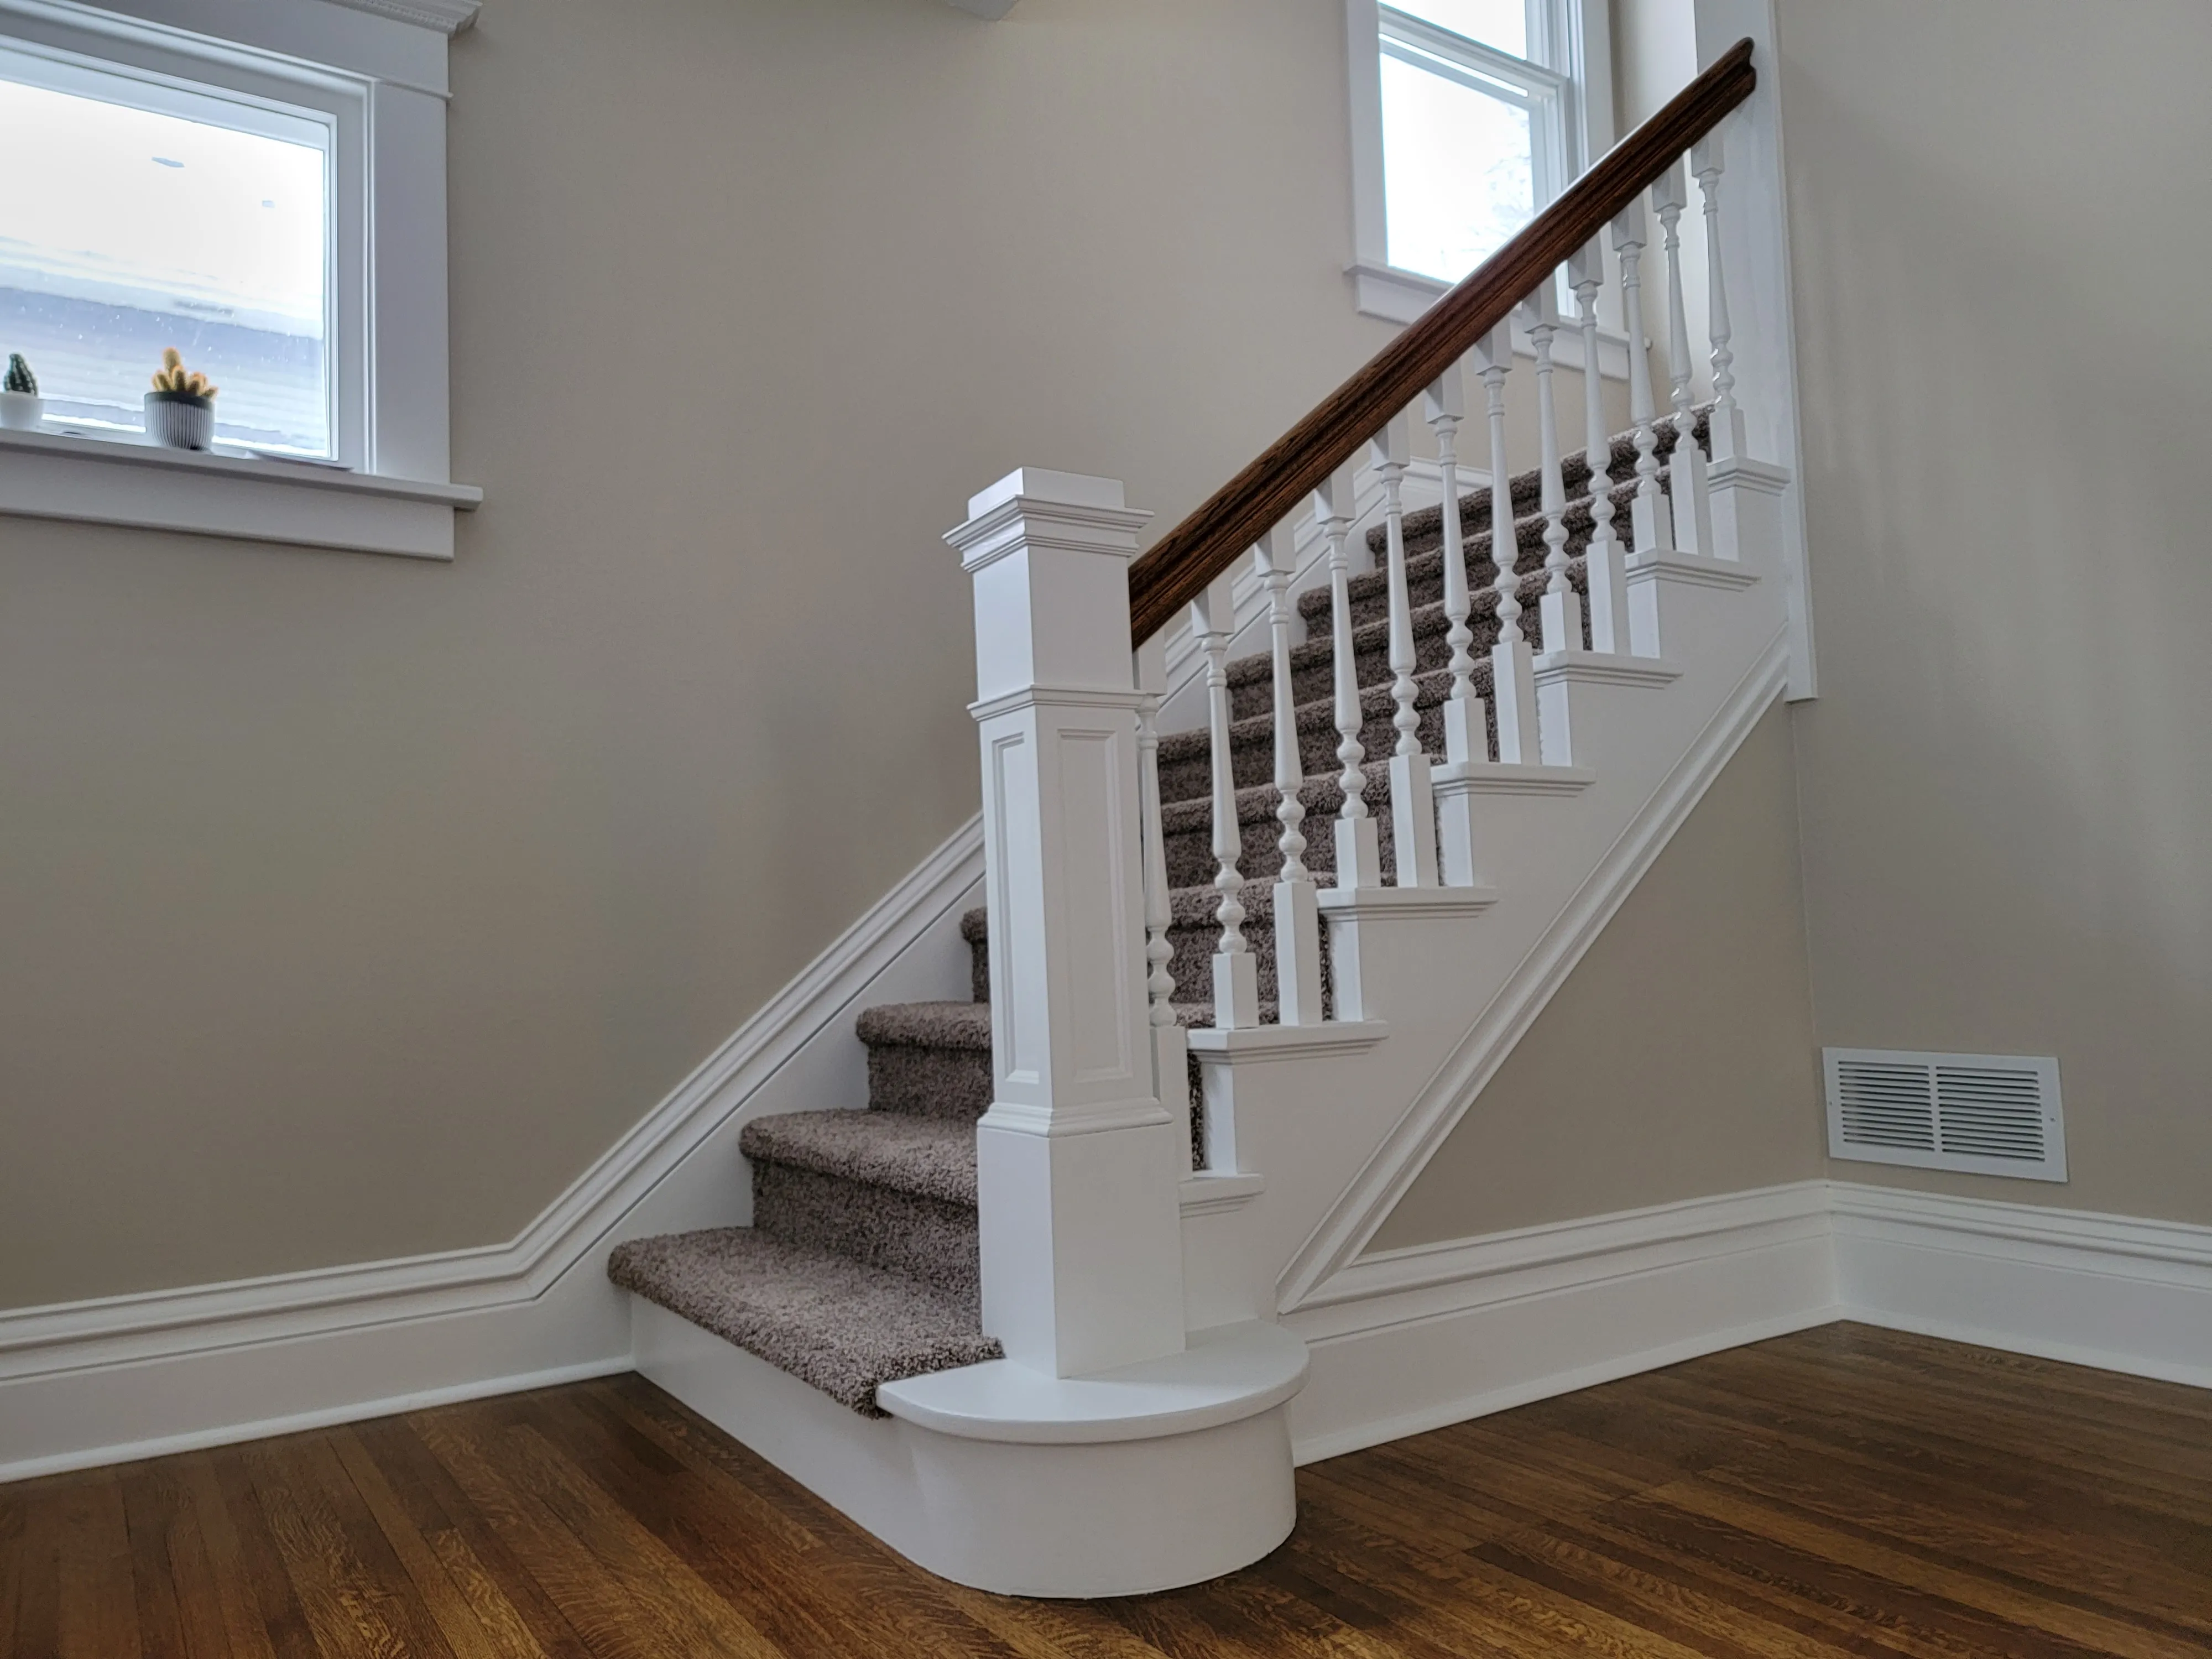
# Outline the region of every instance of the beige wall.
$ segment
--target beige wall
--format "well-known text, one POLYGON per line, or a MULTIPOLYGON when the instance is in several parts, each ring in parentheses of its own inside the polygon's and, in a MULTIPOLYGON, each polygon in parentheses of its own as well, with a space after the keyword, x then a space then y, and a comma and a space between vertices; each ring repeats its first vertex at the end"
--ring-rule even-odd
POLYGON ((1392 1213, 1371 1248, 1386 1249, 1818 1176, 1823 1148, 1799 890, 1789 716, 1778 707, 1763 719, 1392 1213))
POLYGON ((1115 475, 1166 520, 1195 503, 1389 337, 1352 311, 1340 0, 1028 0, 998 26, 927 0, 493 0, 453 52, 452 179, 456 474, 488 491, 451 567, 0 520, 0 1307, 475 1245, 507 1238, 977 805, 966 584, 940 536, 971 492, 1023 462, 1115 475))
POLYGON ((2205 731, 2212 702, 2212 564, 2203 502, 2212 311, 2199 292, 2212 257, 2212 106, 2202 83, 2212 54, 2212 12, 2198 0, 2135 0, 2090 8, 2058 0, 1780 0, 1780 29, 1812 567, 1822 697, 1796 710, 1805 871, 1819 1032, 1826 1043, 2057 1055, 2062 1066, 2072 1181, 2065 1186, 1922 1176, 1859 1163, 1832 1166, 1838 1176, 2198 1222, 2212 1217, 2212 754, 2205 731))

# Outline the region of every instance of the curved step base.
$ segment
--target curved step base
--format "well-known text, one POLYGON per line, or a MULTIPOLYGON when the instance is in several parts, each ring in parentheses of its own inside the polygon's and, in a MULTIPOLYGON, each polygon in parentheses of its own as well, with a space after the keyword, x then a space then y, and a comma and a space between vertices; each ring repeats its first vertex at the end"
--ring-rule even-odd
MULTIPOLYGON (((655 1304, 633 1299, 634 1351, 636 1370, 921 1567, 957 1583, 994 1593, 1048 1598, 1086 1598, 1152 1593, 1216 1577, 1260 1559, 1287 1538, 1295 1522, 1295 1496, 1285 1401, 1304 1375, 1302 1352, 1285 1386, 1280 1344, 1304 1345, 1271 1326, 1266 1332, 1252 1398, 1261 1408, 1224 1421, 1220 1399, 1179 1419, 1207 1425, 1146 1437, 1129 1437, 1135 1423, 1124 1416, 1112 1439, 1040 1440, 1032 1423, 1019 1439, 978 1438, 974 1429, 946 1433, 905 1419, 863 1419, 818 1391, 655 1304)), ((1087 1378, 1079 1386, 1094 1391, 1108 1384, 1087 1378)), ((1137 1387, 1158 1392, 1158 1375, 1137 1387)), ((1161 1426, 1179 1420, 1170 1405, 1161 1426)))

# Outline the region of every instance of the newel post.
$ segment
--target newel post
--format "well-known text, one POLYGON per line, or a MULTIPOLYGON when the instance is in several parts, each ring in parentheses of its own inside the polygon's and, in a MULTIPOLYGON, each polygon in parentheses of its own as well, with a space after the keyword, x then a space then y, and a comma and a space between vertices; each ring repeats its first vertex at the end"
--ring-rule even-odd
POLYGON ((1178 1185, 1188 1159, 1156 1091, 1146 977, 1138 720, 1141 696, 1133 682, 1127 574, 1146 514, 1126 508, 1119 481, 1025 468, 971 498, 968 521, 946 535, 973 580, 988 915, 994 1098, 977 1127, 983 1326, 1016 1361, 1058 1376, 1082 1375, 1180 1351, 1183 1333, 1178 1185))

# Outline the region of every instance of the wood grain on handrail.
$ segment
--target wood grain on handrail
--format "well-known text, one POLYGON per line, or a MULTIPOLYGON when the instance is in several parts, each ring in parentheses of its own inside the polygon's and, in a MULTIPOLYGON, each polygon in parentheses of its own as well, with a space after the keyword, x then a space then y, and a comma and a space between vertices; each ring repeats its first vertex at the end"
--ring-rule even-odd
POLYGON ((1752 92, 1757 83, 1747 37, 1692 82, 1674 99, 1601 158, 1526 228, 1462 281, 1274 444, 1130 566, 1132 641, 1146 641, 1295 508, 1301 501, 1492 329, 1752 92))

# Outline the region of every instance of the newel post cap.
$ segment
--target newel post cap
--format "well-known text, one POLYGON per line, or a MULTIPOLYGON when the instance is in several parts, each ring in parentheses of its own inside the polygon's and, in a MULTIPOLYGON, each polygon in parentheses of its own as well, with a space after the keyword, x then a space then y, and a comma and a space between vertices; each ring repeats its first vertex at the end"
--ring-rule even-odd
POLYGON ((972 573, 1020 549, 1038 549, 1114 556, 1127 563, 1137 552, 1136 533, 1152 515, 1148 512, 1127 507, 1121 480, 1025 466, 1012 471, 969 499, 968 520, 945 533, 945 540, 962 555, 963 568, 972 573))

